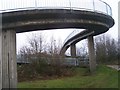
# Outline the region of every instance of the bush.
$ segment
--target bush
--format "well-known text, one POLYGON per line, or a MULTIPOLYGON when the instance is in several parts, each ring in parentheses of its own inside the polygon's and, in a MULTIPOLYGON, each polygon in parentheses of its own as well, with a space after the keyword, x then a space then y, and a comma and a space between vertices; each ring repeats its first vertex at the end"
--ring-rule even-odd
POLYGON ((46 77, 50 78, 59 77, 65 76, 69 76, 73 75, 73 69, 71 69, 71 67, 64 66, 59 62, 58 64, 58 60, 60 60, 59 58, 57 59, 50 58, 51 63, 49 64, 45 61, 48 61, 44 58, 39 58, 35 60, 31 60, 31 63, 30 64, 18 65, 18 81, 34 80, 35 79, 46 79, 46 77))

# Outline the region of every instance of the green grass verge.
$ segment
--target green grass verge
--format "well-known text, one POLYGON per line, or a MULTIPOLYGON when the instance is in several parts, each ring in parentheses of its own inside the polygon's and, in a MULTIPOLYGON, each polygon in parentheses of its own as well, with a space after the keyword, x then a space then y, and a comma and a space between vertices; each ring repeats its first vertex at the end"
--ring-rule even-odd
POLYGON ((76 75, 75 75, 71 77, 66 77, 58 79, 48 80, 40 80, 36 81, 22 82, 18 83, 18 88, 118 88, 118 71, 107 67, 103 65, 99 65, 101 66, 98 66, 96 71, 95 74, 89 75, 91 74, 87 72, 89 71, 85 68, 78 68, 78 67, 75 69, 76 75))

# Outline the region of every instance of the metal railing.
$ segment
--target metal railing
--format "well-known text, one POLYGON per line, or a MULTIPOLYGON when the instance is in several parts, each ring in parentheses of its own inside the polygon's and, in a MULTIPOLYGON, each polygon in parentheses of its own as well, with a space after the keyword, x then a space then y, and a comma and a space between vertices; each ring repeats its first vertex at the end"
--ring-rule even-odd
POLYGON ((106 3, 100 0, 0 0, 0 13, 9 12, 23 10, 39 9, 70 9, 71 11, 74 10, 85 10, 90 11, 103 13, 108 15, 112 16, 112 11, 110 6, 106 3))
POLYGON ((81 30, 75 30, 69 34, 65 40, 64 39, 63 45, 71 38, 81 32, 81 30))

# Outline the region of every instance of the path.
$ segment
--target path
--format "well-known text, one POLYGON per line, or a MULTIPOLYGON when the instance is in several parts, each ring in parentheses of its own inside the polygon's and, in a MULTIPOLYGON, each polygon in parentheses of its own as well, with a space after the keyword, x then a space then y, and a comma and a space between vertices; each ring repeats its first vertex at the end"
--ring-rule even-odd
POLYGON ((120 70, 120 66, 118 65, 107 65, 107 66, 115 69, 119 71, 120 70))

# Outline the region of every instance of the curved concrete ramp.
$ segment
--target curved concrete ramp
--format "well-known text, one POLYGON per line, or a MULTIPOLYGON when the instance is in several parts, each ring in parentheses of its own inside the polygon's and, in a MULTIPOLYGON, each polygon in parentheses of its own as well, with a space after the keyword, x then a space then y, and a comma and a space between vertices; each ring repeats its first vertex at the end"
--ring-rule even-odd
POLYGON ((111 16, 100 13, 96 13, 89 11, 74 10, 58 9, 49 9, 45 10, 46 9, 42 10, 28 10, 20 11, 10 12, 2 13, 2 21, 3 19, 2 26, 3 30, 14 29, 15 29, 17 33, 32 31, 39 30, 57 29, 62 28, 79 28, 92 30, 96 30, 96 33, 101 33, 107 31, 114 23, 114 21, 111 16))

